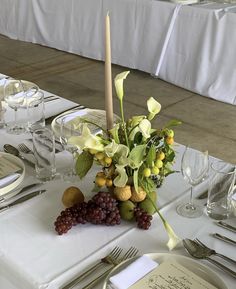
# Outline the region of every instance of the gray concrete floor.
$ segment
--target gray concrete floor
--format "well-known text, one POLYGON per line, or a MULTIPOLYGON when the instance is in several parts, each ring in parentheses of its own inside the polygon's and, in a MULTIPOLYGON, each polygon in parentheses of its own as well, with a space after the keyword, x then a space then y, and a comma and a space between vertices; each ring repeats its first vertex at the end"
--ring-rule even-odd
MULTIPOLYGON (((208 150, 210 154, 217 157, 236 164, 236 107, 232 105, 227 104, 210 99, 178 87, 161 80, 152 78, 149 74, 132 69, 125 83, 125 111, 126 117, 136 114, 142 114, 146 113, 146 101, 151 95, 162 104, 161 112, 155 121, 155 125, 160 128, 172 118, 182 120, 183 124, 175 129, 175 141, 182 144, 189 145, 200 150, 208 150)), ((104 63, 53 49, 34 44, 9 39, 0 35, 0 72, 16 78, 32 81, 39 85, 42 89, 46 90, 89 107, 104 109, 104 63)), ((129 69, 115 65, 112 66, 113 76, 122 71, 129 69)), ((114 111, 119 114, 118 102, 114 98, 114 111)))

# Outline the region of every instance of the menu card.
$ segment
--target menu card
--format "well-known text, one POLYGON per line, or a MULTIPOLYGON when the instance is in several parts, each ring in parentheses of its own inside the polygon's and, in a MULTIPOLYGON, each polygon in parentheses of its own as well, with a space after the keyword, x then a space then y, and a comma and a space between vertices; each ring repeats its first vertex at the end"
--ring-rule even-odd
POLYGON ((218 289, 206 281, 178 263, 173 261, 165 261, 148 274, 133 285, 128 288, 131 289, 144 289, 142 288, 149 289, 218 289))
POLYGON ((21 171, 22 169, 21 167, 13 163, 9 160, 6 158, 2 156, 0 156, 0 179, 10 175, 11 174, 21 171))

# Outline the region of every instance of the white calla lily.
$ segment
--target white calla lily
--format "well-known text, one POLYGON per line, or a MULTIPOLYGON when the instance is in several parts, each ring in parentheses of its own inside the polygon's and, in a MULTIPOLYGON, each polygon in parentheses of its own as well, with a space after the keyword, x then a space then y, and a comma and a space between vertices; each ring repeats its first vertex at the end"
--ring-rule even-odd
POLYGON ((120 125, 118 124, 116 124, 113 128, 109 130, 110 133, 117 144, 118 144, 120 143, 118 131, 119 131, 120 125))
POLYGON ((125 80, 127 76, 130 72, 131 71, 126 71, 121 73, 116 76, 114 81, 116 90, 117 97, 121 100, 123 100, 124 92, 123 88, 123 84, 124 78, 125 80))
POLYGON ((167 246, 169 249, 170 250, 174 249, 176 246, 180 244, 181 241, 182 243, 182 239, 179 238, 175 233, 170 225, 169 225, 165 220, 164 225, 169 237, 169 242, 168 240, 167 246))
POLYGON ((101 142, 101 141, 100 137, 93 135, 86 124, 83 125, 82 134, 79 136, 71 136, 68 142, 76 146, 80 149, 82 150, 85 149, 93 149, 97 151, 102 151, 104 150, 104 146, 101 142))
POLYGON ((116 170, 114 171, 118 174, 117 176, 114 180, 114 182, 113 182, 115 186, 120 187, 124 187, 126 184, 128 180, 128 177, 125 169, 124 166, 120 165, 116 165, 116 170))
POLYGON ((113 139, 112 142, 108 145, 104 147, 104 150, 107 156, 112 158, 117 151, 119 147, 119 143, 118 145, 113 139))
POLYGON ((149 113, 148 118, 150 120, 152 120, 155 116, 155 115, 159 113, 161 109, 161 104, 158 102, 152 97, 150 97, 147 101, 147 105, 149 113))
POLYGON ((150 137, 151 128, 151 124, 149 120, 147 119, 143 119, 139 124, 139 128, 144 138, 146 139, 150 137))
POLYGON ((136 126, 145 118, 147 117, 143 115, 139 115, 141 116, 133 116, 130 120, 130 126, 132 127, 136 126))

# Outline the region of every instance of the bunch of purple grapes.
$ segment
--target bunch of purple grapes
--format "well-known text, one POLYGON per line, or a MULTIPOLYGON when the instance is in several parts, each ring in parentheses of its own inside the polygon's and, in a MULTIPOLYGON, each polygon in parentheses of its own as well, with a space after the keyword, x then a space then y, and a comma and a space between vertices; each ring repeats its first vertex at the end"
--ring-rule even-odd
POLYGON ((104 224, 108 226, 111 226, 120 224, 121 219, 119 211, 117 202, 109 193, 103 192, 98 192, 92 199, 87 202, 89 203, 83 202, 74 206, 63 210, 54 223, 56 232, 60 235, 67 233, 74 225, 80 224, 84 224, 87 222, 94 224, 104 224))
POLYGON ((151 215, 150 215, 144 210, 138 207, 137 206, 134 210, 134 213, 135 219, 137 223, 138 228, 146 230, 148 230, 151 225, 152 217, 151 215))

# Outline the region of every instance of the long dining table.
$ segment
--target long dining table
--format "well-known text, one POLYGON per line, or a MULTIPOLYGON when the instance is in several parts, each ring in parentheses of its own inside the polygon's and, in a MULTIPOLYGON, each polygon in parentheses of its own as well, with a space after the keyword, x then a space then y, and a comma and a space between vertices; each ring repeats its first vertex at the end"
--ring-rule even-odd
POLYGON ((98 60, 104 60, 104 24, 105 14, 109 11, 111 22, 111 49, 112 63, 136 69, 150 73, 168 82, 205 96, 234 105, 236 104, 236 77, 235 68, 236 62, 235 58, 236 38, 235 26, 236 22, 236 3, 218 3, 224 1, 200 1, 191 5, 182 5, 191 1, 172 0, 168 1, 146 0, 53 0, 49 1, 41 0, 0 0, 0 33, 11 38, 43 45, 98 60))
MULTIPOLYGON (((64 190, 71 185, 79 187, 87 200, 94 194, 92 190, 94 177, 97 171, 95 166, 84 180, 77 179, 72 183, 64 182, 59 175, 53 180, 42 184, 40 188, 45 188, 46 192, 40 195, 0 213, 0 287, 6 289, 59 289, 72 280, 79 274, 104 256, 116 246, 126 249, 132 246, 138 248, 140 255, 147 253, 159 253, 189 257, 182 245, 169 252, 166 245, 168 237, 159 218, 155 215, 150 229, 146 231, 138 229, 134 223, 122 221, 120 225, 112 227, 88 224, 75 226, 66 235, 58 236, 54 229, 54 221, 64 208, 61 200, 64 190)), ((174 147, 177 153, 177 157, 174 167, 178 172, 167 177, 162 187, 157 189, 158 203, 161 212, 180 238, 198 238, 217 251, 235 259, 235 246, 213 238, 211 234, 217 232, 235 240, 235 233, 226 230, 218 226, 215 220, 210 219, 205 212, 201 217, 195 219, 183 218, 176 213, 176 205, 188 201, 189 195, 189 186, 183 178, 180 172, 180 162, 185 146, 175 143, 174 147)), ((77 104, 59 97, 54 101, 45 103, 46 117, 52 116, 72 107, 77 104), (54 110, 57 105, 57 111, 54 110)), ((28 133, 16 136, 6 133, 5 129, 0 129, 0 150, 3 151, 3 145, 9 143, 16 146, 20 143, 29 141, 32 136, 28 133)), ((199 264, 203 264, 215 272, 223 281, 229 289, 235 288, 235 279, 223 272, 213 265, 203 260, 198 260, 199 264)), ((22 186, 36 182, 35 170, 25 162, 26 174, 22 186)), ((59 171, 67 156, 64 151, 56 153, 56 164, 59 171)), ((195 187, 195 196, 201 194, 207 187, 207 181, 195 187)), ((227 221, 230 224, 235 224, 235 217, 231 216, 227 221)), ((204 207, 206 199, 196 201, 204 207)), ((93 288, 103 288, 101 282, 93 288)), ((88 278, 87 282, 91 281, 93 276, 88 278)), ((51 95, 45 91, 45 95, 51 95)))

